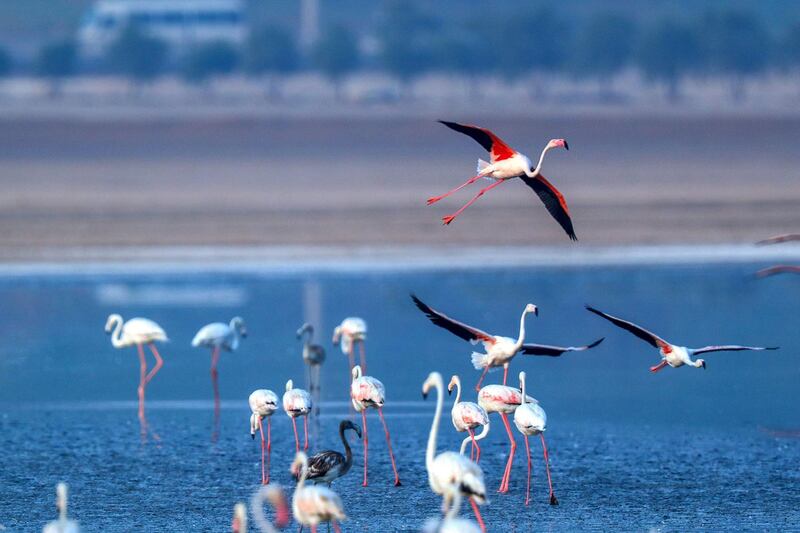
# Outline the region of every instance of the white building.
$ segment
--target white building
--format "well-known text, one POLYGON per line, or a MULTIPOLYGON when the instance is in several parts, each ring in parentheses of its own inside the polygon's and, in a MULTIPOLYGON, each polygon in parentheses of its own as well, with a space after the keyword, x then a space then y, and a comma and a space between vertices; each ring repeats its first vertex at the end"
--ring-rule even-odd
POLYGON ((177 52, 200 43, 215 41, 224 41, 236 45, 242 44, 247 36, 247 30, 243 0, 98 0, 85 16, 78 33, 78 39, 83 56, 90 59, 102 56, 127 25, 134 24, 149 34, 166 42, 177 52))

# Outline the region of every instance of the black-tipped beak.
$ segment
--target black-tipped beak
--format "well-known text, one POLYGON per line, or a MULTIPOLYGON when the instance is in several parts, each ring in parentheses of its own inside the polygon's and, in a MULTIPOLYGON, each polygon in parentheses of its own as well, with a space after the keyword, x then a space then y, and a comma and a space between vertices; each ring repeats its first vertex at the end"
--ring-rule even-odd
POLYGON ((534 311, 534 315, 537 316, 539 315, 539 310, 537 306, 534 311))
POLYGON ((255 434, 253 433, 251 433, 251 439, 254 440, 255 438, 255 434))
POLYGON ((567 151, 569 150, 569 146, 567 141, 565 139, 564 142, 564 147, 567 151))
POLYGON ((427 392, 423 392, 422 395, 423 399, 427 399, 427 394, 428 396, 427 392))
POLYGON ((241 334, 242 339, 243 338, 246 338, 248 335, 247 331, 243 331, 241 334))
POLYGON ((452 389, 448 388, 448 396, 451 396, 452 392, 452 389))
POLYGON ((706 363, 704 360, 702 363, 702 368, 705 369, 706 369, 706 363))

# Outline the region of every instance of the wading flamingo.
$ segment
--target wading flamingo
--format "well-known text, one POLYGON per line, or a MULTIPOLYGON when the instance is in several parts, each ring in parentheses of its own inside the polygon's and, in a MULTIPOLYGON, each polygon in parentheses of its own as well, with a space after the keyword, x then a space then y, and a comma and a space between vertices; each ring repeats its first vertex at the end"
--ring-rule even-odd
POLYGON ((370 376, 363 376, 361 366, 357 365, 352 369, 351 399, 354 409, 362 415, 363 444, 364 452, 364 469, 362 486, 368 486, 368 437, 366 413, 367 408, 376 408, 384 429, 389 454, 395 478, 394 485, 399 487, 401 483, 392 450, 390 434, 382 412, 385 401, 385 388, 382 382, 370 376))
POLYGON ((59 516, 57 520, 49 522, 43 529, 43 533, 80 533, 80 528, 78 522, 71 520, 67 517, 68 499, 68 488, 65 483, 61 482, 56 485, 56 506, 59 516))
POLYGON ((698 348, 690 348, 671 344, 656 335, 633 323, 605 313, 589 306, 585 306, 587 310, 604 318, 619 327, 626 330, 659 350, 662 361, 658 364, 650 368, 650 372, 657 372, 668 365, 675 368, 685 365, 706 369, 706 361, 699 358, 692 361, 691 357, 699 354, 722 351, 752 351, 777 350, 779 347, 755 347, 735 345, 715 345, 698 348))
MULTIPOLYGON (((800 266, 779 264, 759 270, 756 274, 757 277, 761 278, 773 275, 786 273, 795 274, 800 274, 800 266)), ((787 242, 800 241, 800 234, 783 234, 765 239, 756 243, 758 245, 767 245, 783 243, 787 242)))
POLYGON ((247 336, 246 326, 242 318, 237 316, 232 319, 229 324, 219 322, 207 324, 197 332, 191 343, 192 347, 203 347, 211 349, 211 362, 210 371, 214 400, 214 441, 219 426, 220 408, 220 399, 218 383, 218 372, 217 367, 221 350, 232 352, 238 349, 240 339, 247 336))
POLYGON ((451 410, 451 417, 453 425, 458 432, 468 432, 469 436, 462 441, 460 451, 460 455, 464 454, 467 443, 471 442, 472 446, 470 455, 470 459, 474 459, 477 464, 479 461, 481 451, 477 441, 483 439, 488 435, 490 424, 488 413, 482 407, 475 403, 471 402, 461 401, 461 383, 458 375, 453 375, 448 385, 448 393, 451 393, 453 388, 456 387, 456 397, 451 410), (483 426, 481 433, 476 436, 473 430, 479 426, 483 426))
POLYGON ((251 495, 250 510, 253 518, 261 533, 277 533, 278 528, 283 529, 289 523, 289 509, 283 489, 278 485, 269 485, 271 486, 261 487, 251 495), (265 518, 264 507, 264 502, 268 502, 273 507, 275 514, 275 526, 265 518))
POLYGON ((278 407, 278 397, 273 391, 265 389, 259 389, 250 394, 249 400, 249 405, 252 413, 250 419, 250 429, 251 437, 255 440, 255 433, 258 428, 261 438, 261 458, 262 484, 268 484, 270 477, 269 469, 270 465, 271 449, 271 417, 278 407), (263 423, 263 418, 267 418, 267 438, 265 442, 263 423), (265 450, 266 452, 266 462, 265 459, 265 450))
POLYGON ((307 456, 302 452, 298 452, 289 471, 294 472, 299 470, 300 476, 296 486, 292 503, 292 509, 295 520, 303 526, 310 526, 312 533, 316 533, 318 524, 322 522, 330 522, 336 532, 341 533, 337 520, 341 521, 347 518, 344 511, 341 499, 337 493, 326 487, 320 486, 305 486, 307 471, 307 456))
MULTIPOLYGON (((541 441, 549 488, 549 500, 551 505, 558 505, 558 501, 554 493, 549 466, 549 457, 544 435, 546 428, 547 417, 545 412, 541 406, 537 403, 529 402, 525 402, 514 411, 514 423, 518 430, 524 435, 525 439, 528 469, 525 505, 529 505, 530 499, 531 467, 531 455, 528 437, 534 435, 539 435, 541 441)), ((526 376, 525 372, 520 372, 519 377, 522 397, 526 398, 526 376)))
POLYGON ((415 304, 428 318, 434 324, 473 344, 482 343, 486 353, 473 352, 472 357, 473 366, 478 370, 484 369, 475 388, 478 392, 489 368, 502 366, 504 370, 503 385, 507 383, 508 368, 511 361, 518 353, 529 355, 557 357, 566 352, 584 351, 594 347, 603 342, 602 338, 586 346, 570 347, 564 347, 525 343, 525 319, 528 313, 538 314, 538 308, 533 304, 528 304, 523 311, 520 320, 519 334, 517 339, 489 334, 479 329, 457 321, 430 307, 412 293, 411 298, 415 304))
MULTIPOLYGON (((511 470, 516 449, 516 444, 509 423, 507 414, 514 412, 523 402, 522 394, 520 390, 509 386, 501 385, 487 385, 480 390, 478 394, 478 404, 485 409, 487 413, 498 413, 502 420, 508 436, 510 444, 509 455, 498 492, 503 493, 507 493, 511 470)), ((526 401, 535 403, 539 403, 533 398, 527 396, 526 401)))
POLYGON ((139 407, 139 419, 144 420, 145 387, 153 378, 163 365, 163 360, 155 346, 154 342, 164 342, 169 341, 165 332, 155 321, 144 318, 132 318, 125 322, 119 314, 112 314, 108 317, 105 327, 106 333, 111 333, 111 341, 114 348, 120 349, 136 345, 140 363, 140 380, 138 389, 139 407), (156 360, 155 366, 148 372, 143 346, 148 345, 156 360))
MULTIPOLYGON (((352 450, 346 438, 345 431, 349 429, 354 431, 360 439, 362 435, 361 428, 356 424, 347 420, 342 420, 339 425, 339 435, 343 445, 345 453, 343 454, 337 451, 329 450, 320 452, 308 458, 307 480, 316 484, 321 483, 325 483, 330 487, 332 482, 348 473, 352 466, 353 460, 352 450)), ((295 477, 299 478, 299 472, 295 472, 295 477)))
POLYGON ((299 440, 296 423, 296 418, 300 416, 304 417, 304 450, 308 450, 308 416, 312 409, 313 403, 311 396, 306 390, 293 388, 293 382, 291 379, 286 382, 286 391, 283 396, 283 408, 286 413, 292 420, 293 427, 296 444, 296 452, 300 450, 299 440))
POLYGON ((367 332, 367 327, 366 323, 363 319, 356 317, 348 317, 343 320, 341 324, 334 329, 332 340, 333 344, 340 347, 343 354, 348 355, 350 370, 352 372, 355 362, 354 353, 355 345, 358 344, 360 353, 360 365, 365 373, 366 367, 365 343, 367 332))
POLYGON ((563 139, 552 139, 545 146, 535 167, 527 156, 511 148, 488 129, 444 121, 438 121, 449 128, 471 137, 490 153, 491 163, 478 159, 477 174, 458 187, 442 195, 429 198, 426 204, 431 205, 482 178, 493 180, 492 184, 482 189, 468 202, 456 212, 442 218, 442 222, 446 225, 451 223, 456 217, 485 193, 510 179, 519 178, 538 195, 548 211, 572 240, 577 240, 573 227, 566 201, 563 196, 541 173, 542 164, 546 153, 553 148, 569 149, 567 141, 563 139))
POLYGON ((451 497, 453 503, 447 513, 443 520, 433 519, 429 519, 423 526, 422 533, 481 533, 480 527, 470 520, 462 519, 457 516, 460 509, 462 497, 460 492, 453 487, 447 491, 453 494, 451 497))
POLYGON ((444 390, 442 376, 437 372, 432 372, 425 381, 422 388, 423 398, 426 398, 431 388, 435 388, 437 393, 436 406, 426 450, 426 467, 428 474, 429 484, 433 492, 443 496, 443 513, 447 513, 454 504, 452 500, 454 491, 458 491, 468 498, 475 514, 482 531, 487 531, 477 505, 486 503, 486 494, 482 470, 478 464, 455 452, 447 451, 436 455, 436 442, 443 405, 443 399, 444 390))

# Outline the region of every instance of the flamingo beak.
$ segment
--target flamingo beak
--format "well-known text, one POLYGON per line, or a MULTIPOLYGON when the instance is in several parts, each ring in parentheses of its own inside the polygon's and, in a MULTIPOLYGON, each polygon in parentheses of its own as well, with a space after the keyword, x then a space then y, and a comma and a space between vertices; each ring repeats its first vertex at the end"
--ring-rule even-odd
POLYGON ((705 371, 706 367, 706 363, 704 360, 702 363, 702 367, 705 371))
POLYGON ((422 394, 423 399, 427 399, 428 394, 427 391, 423 391, 422 394))
POLYGON ((564 142, 564 147, 568 152, 569 150, 569 146, 567 141, 565 139, 564 142))
POLYGON ((251 439, 254 440, 255 438, 255 433, 251 433, 251 439))

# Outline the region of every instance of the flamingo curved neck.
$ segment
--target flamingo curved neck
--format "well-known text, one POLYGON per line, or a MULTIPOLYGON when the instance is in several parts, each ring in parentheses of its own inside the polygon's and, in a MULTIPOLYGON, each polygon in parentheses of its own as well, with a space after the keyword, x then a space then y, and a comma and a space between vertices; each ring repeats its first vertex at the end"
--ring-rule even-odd
POLYGON ((251 503, 256 524, 262 533, 277 533, 277 531, 270 521, 265 518, 264 507, 263 503, 265 498, 260 491, 253 495, 251 503))
POLYGON ((455 409, 458 404, 460 403, 461 399, 461 386, 460 379, 456 379, 455 381, 456 391, 456 397, 453 405, 453 409, 455 409))
POLYGON ((539 158, 538 162, 534 170, 526 169, 525 174, 530 178, 536 177, 540 174, 542 166, 543 161, 546 153, 549 151, 550 147, 549 142, 542 151, 539 158))
POLYGON ((121 317, 117 315, 112 318, 113 323, 115 324, 114 329, 112 333, 111 338, 112 345, 116 348, 121 348, 125 346, 122 340, 122 328, 123 322, 121 317))
POLYGON ((437 393, 437 397, 435 413, 430 432, 426 452, 426 467, 430 473, 432 466, 434 460, 436 449, 436 443, 438 430, 443 404, 443 385, 440 377, 436 377, 434 380, 434 384, 437 393))
POLYGON ((528 309, 525 309, 522 314, 520 320, 520 324, 519 335, 517 340, 515 344, 515 350, 519 350, 524 342, 525 338, 525 320, 528 313, 528 309))
POLYGON ((352 465, 353 459, 352 451, 350 446, 345 435, 346 427, 340 427, 339 434, 344 447, 345 453, 345 459, 344 470, 348 472, 352 465))

